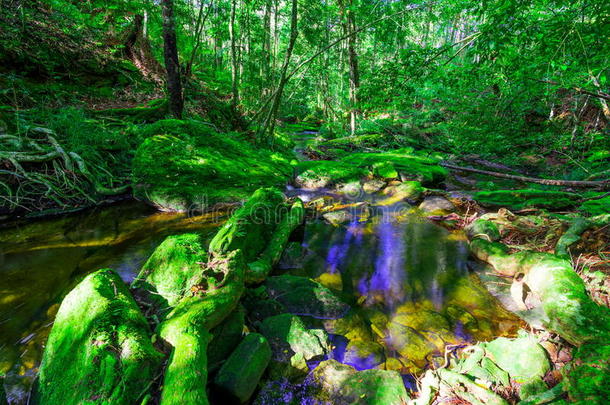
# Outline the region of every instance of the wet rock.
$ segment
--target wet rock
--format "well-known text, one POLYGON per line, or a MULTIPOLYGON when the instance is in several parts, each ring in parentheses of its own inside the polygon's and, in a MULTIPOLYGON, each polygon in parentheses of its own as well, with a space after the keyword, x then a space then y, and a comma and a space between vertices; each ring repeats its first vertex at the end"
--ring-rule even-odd
POLYGON ((352 218, 352 214, 345 210, 339 210, 337 211, 329 212, 322 215, 323 218, 332 225, 337 226, 349 222, 352 218))
POLYGON ((390 185, 383 190, 383 194, 389 196, 389 197, 376 203, 379 205, 391 205, 398 202, 406 200, 414 201, 419 200, 424 190, 425 190, 419 181, 404 181, 394 185, 390 185))
POLYGON ((350 310, 344 317, 333 320, 324 320, 324 328, 330 333, 343 336, 350 340, 359 339, 372 340, 373 336, 371 328, 360 314, 354 310, 350 310))
POLYGON ((533 337, 527 335, 514 339, 510 339, 501 337, 489 342, 481 344, 485 351, 498 366, 510 374, 511 378, 520 383, 526 382, 536 378, 542 378, 550 369, 550 363, 545 350, 533 337))
POLYGON ((435 345, 428 341, 423 335, 412 328, 396 322, 389 322, 388 327, 389 337, 388 341, 389 345, 393 348, 403 357, 410 360, 419 367, 424 367, 427 362, 426 358, 430 354, 438 350, 435 345))
POLYGON ((107 403, 122 404, 132 404, 145 395, 158 371, 162 356, 152 345, 148 325, 124 283, 114 271, 105 269, 93 273, 84 278, 63 300, 47 342, 40 370, 38 389, 35 395, 36 403, 55 404, 107 403))
POLYGON ((384 349, 383 346, 376 342, 369 340, 356 339, 350 341, 346 348, 343 363, 352 366, 358 370, 364 370, 374 368, 385 361, 384 349))
POLYGON ((320 395, 323 399, 328 400, 337 405, 350 404, 384 405, 405 403, 410 399, 405 388, 400 374, 396 371, 380 370, 372 370, 356 371, 353 367, 339 363, 334 360, 328 360, 319 364, 313 373, 315 381, 319 384, 321 391, 320 395))
POLYGON ((208 369, 211 371, 216 370, 229 356, 238 345, 242 339, 245 320, 245 312, 244 308, 240 306, 235 310, 219 325, 214 328, 209 332, 214 336, 208 346, 208 369))
POLYGON ((340 184, 336 187, 337 191, 341 193, 346 195, 347 197, 352 199, 356 199, 361 196, 362 192, 362 187, 359 181, 354 181, 352 182, 340 184))
POLYGON ((366 181, 362 186, 364 192, 369 193, 375 193, 379 191, 386 185, 385 181, 378 179, 373 179, 366 181))
POLYGON ((445 215, 454 211, 456 206, 444 197, 436 196, 432 196, 424 199, 424 200, 419 206, 420 210, 422 210, 425 214, 430 215, 445 215))
POLYGON ((214 381, 214 385, 225 394, 236 399, 241 403, 245 403, 254 392, 260 379, 268 365, 272 355, 270 345, 265 337, 257 333, 250 333, 243 340, 223 365, 220 369, 214 381))
POLYGON ((304 250, 302 245, 298 242, 289 242, 284 250, 281 258, 278 264, 278 268, 283 269, 294 269, 301 268, 304 254, 304 250))
POLYGON ((304 359, 308 360, 325 355, 328 351, 329 346, 328 341, 328 337, 325 331, 318 329, 307 329, 302 320, 297 316, 289 314, 283 314, 265 319, 260 326, 260 332, 269 340, 273 353, 274 360, 281 362, 288 363, 294 354, 301 354, 304 359))
POLYGON ((282 305, 287 312, 297 315, 311 316, 315 318, 324 319, 337 319, 342 317, 350 310, 350 306, 337 297, 332 291, 318 283, 308 278, 288 275, 270 277, 265 283, 268 296, 282 305))

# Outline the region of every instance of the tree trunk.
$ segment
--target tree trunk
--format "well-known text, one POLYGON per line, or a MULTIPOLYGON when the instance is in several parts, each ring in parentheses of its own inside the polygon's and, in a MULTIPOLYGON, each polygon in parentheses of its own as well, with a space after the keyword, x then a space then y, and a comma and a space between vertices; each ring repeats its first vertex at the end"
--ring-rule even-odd
POLYGON ((163 26, 164 52, 164 56, 167 74, 167 87, 169 98, 169 109, 171 114, 178 119, 182 119, 183 105, 182 86, 181 81, 176 36, 174 23, 173 6, 173 0, 162 0, 161 4, 162 8, 163 26))
POLYGON ((353 2, 350 0, 346 7, 343 0, 340 0, 339 5, 344 18, 344 31, 347 36, 347 47, 349 71, 349 93, 350 115, 350 134, 354 136, 356 128, 358 112, 357 107, 358 98, 357 97, 357 92, 360 84, 359 80, 358 57, 356 49, 356 33, 357 31, 354 12, 351 8, 353 2))
POLYGON ((146 17, 138 14, 134 18, 133 27, 124 41, 124 56, 132 62, 145 77, 155 81, 161 83, 164 72, 163 68, 153 55, 151 46, 145 32, 146 22, 146 17))
POLYGON ((235 30, 235 20, 236 16, 237 0, 231 0, 231 6, 229 28, 229 32, 231 47, 232 80, 232 105, 235 109, 239 100, 239 91, 238 87, 239 77, 239 65, 237 49, 237 40, 235 30))
POLYGON ((273 97, 272 104, 259 134, 263 137, 268 134, 269 138, 272 138, 274 131, 276 118, 285 85, 288 80, 288 69, 291 59, 293 50, 298 34, 298 24, 297 26, 298 9, 297 0, 292 0, 290 34, 289 41, 281 71, 278 85, 273 97))

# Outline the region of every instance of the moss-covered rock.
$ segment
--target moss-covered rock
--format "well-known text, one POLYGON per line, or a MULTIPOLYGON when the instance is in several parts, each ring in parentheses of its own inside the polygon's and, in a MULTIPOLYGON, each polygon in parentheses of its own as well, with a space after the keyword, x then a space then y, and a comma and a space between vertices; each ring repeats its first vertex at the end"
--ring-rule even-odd
POLYGON ((282 314, 265 319, 260 326, 260 331, 268 340, 272 348, 274 360, 283 363, 288 363, 295 354, 301 354, 305 360, 321 357, 327 353, 329 348, 328 338, 325 331, 318 329, 308 329, 299 317, 291 314, 282 314))
POLYGON ((153 100, 143 105, 129 108, 116 108, 101 110, 91 110, 90 113, 95 116, 103 118, 106 117, 118 117, 124 120, 131 121, 135 123, 147 123, 159 120, 165 117, 168 113, 169 109, 169 105, 167 99, 156 99, 158 100, 153 100))
POLYGON ((158 327, 158 334, 171 348, 171 355, 164 375, 161 404, 170 405, 186 403, 208 404, 206 388, 208 363, 207 350, 211 337, 210 330, 218 325, 235 309, 244 290, 245 263, 240 251, 236 250, 214 259, 208 263, 208 272, 198 274, 199 281, 194 277, 192 287, 158 327))
POLYGON ((201 235, 194 233, 182 234, 184 235, 169 236, 158 246, 139 272, 138 276, 133 281, 131 286, 141 292, 148 303, 150 303, 157 314, 162 315, 176 305, 182 298, 187 289, 191 287, 193 276, 198 275, 202 270, 202 264, 207 262, 207 250, 201 235))
POLYGON ((584 345, 574 351, 573 356, 573 361, 565 367, 562 371, 565 377, 564 381, 564 385, 570 399, 574 403, 605 404, 610 396, 610 345, 607 340, 605 343, 594 343, 584 345))
POLYGON ((248 270, 246 276, 246 283, 252 284, 264 281, 270 273, 272 268, 278 263, 287 244, 290 236, 297 227, 302 224, 305 216, 305 210, 301 199, 296 200, 274 229, 272 237, 270 238, 266 247, 257 260, 248 264, 248 270))
POLYGON ((357 181, 369 174, 369 170, 339 161, 330 161, 323 160, 319 161, 307 161, 299 162, 297 169, 297 176, 294 183, 304 188, 312 189, 328 187, 334 186, 339 184, 357 181))
POLYGON ((259 381, 268 365, 272 354, 270 346, 265 337, 257 333, 250 333, 243 340, 223 365, 216 376, 214 382, 215 386, 221 390, 223 394, 235 399, 241 403, 245 403, 251 396, 255 390, 259 381))
POLYGON ((343 317, 350 310, 350 306, 344 302, 330 290, 317 282, 305 277, 287 275, 283 275, 269 278, 265 283, 268 296, 273 300, 280 303, 285 310, 287 312, 297 315, 309 316, 320 319, 335 319, 343 317))
POLYGON ((253 193, 244 206, 237 210, 219 230, 209 244, 209 251, 214 254, 220 255, 236 249, 242 249, 247 264, 256 260, 267 246, 286 209, 283 195, 275 189, 260 189, 253 193))
POLYGON ((162 356, 153 348, 147 323, 125 285, 116 273, 106 269, 90 274, 69 293, 62 302, 46 346, 40 372, 38 389, 35 395, 39 404, 80 404, 84 403, 101 404, 134 404, 143 399, 150 387, 150 383, 156 375, 162 356))
POLYGON ((501 337, 489 342, 480 344, 486 352, 499 367, 509 373, 510 377, 519 383, 524 383, 531 380, 544 377, 551 367, 547 354, 543 347, 531 336, 526 335, 515 339, 510 339, 501 337))
POLYGON ((578 211, 582 212, 588 215, 595 216, 607 214, 610 214, 610 196, 608 196, 600 199, 588 200, 584 202, 578 207, 578 211))
POLYGON ((518 190, 509 190, 481 191, 474 194, 473 198, 482 205, 493 207, 504 207, 513 210, 520 210, 526 208, 535 207, 544 208, 552 210, 558 210, 574 206, 581 198, 579 194, 565 192, 529 189, 522 189, 518 190))
POLYGON ((240 306, 230 314, 222 323, 210 330, 213 337, 208 346, 208 368, 211 372, 219 368, 221 364, 225 361, 241 341, 243 336, 245 323, 245 312, 244 307, 240 306))
POLYGON ((400 404, 407 403, 409 398, 400 375, 397 371, 379 370, 372 370, 356 371, 353 367, 339 363, 334 360, 326 360, 318 365, 314 371, 314 378, 321 388, 321 400, 329 400, 334 404, 360 404, 375 405, 400 404))
POLYGON ((235 134, 219 134, 203 123, 195 121, 163 120, 151 125, 143 130, 140 136, 145 139, 136 152, 133 162, 133 174, 134 192, 137 197, 148 201, 162 209, 174 211, 199 211, 204 210, 217 203, 238 201, 246 198, 255 190, 261 187, 283 187, 292 173, 292 169, 286 156, 263 149, 255 147, 235 134))

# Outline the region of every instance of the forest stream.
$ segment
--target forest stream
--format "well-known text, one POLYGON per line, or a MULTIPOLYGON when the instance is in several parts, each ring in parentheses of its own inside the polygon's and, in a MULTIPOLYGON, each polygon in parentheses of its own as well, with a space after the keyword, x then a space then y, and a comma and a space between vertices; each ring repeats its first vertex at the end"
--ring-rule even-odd
MULTIPOLYGON (((297 312, 310 328, 323 328, 328 332, 333 350, 324 356, 361 370, 381 367, 400 370, 407 389, 416 390, 414 377, 427 368, 440 366, 445 362, 445 345, 461 345, 490 340, 498 336, 514 336, 523 322, 501 306, 469 268, 467 239, 462 231, 448 231, 422 216, 408 202, 387 203, 387 197, 380 194, 344 194, 323 190, 306 190, 289 188, 285 193, 309 203, 320 201, 340 208, 322 217, 308 216, 305 226, 293 234, 275 273, 309 277, 331 290, 348 303, 349 307, 299 304, 297 312), (347 341, 357 335, 357 346, 347 341)), ((148 257, 167 235, 198 231, 209 240, 225 217, 217 214, 199 215, 159 213, 141 203, 131 202, 54 218, 20 224, 0 230, 2 248, 0 322, 4 330, 0 342, 2 371, 6 373, 5 386, 10 404, 24 404, 28 402, 30 388, 36 377, 44 345, 62 297, 87 274, 101 268, 113 268, 127 284, 132 281, 148 257)), ((277 286, 277 294, 291 294, 281 286, 277 286)), ((284 305, 297 305, 296 301, 284 298, 284 305)), ((308 364, 311 369, 324 358, 308 364)))

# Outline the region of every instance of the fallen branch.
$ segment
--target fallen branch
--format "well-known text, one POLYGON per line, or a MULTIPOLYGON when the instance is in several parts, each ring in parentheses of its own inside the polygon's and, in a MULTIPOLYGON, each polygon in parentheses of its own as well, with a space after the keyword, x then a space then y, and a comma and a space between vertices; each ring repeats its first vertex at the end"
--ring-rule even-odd
POLYGON ((582 181, 566 180, 544 179, 524 176, 514 175, 471 168, 458 166, 446 163, 440 163, 440 165, 452 170, 476 173, 495 177, 508 179, 531 183, 555 186, 575 187, 580 188, 585 188, 592 187, 590 188, 610 189, 610 180, 596 181, 582 181))

